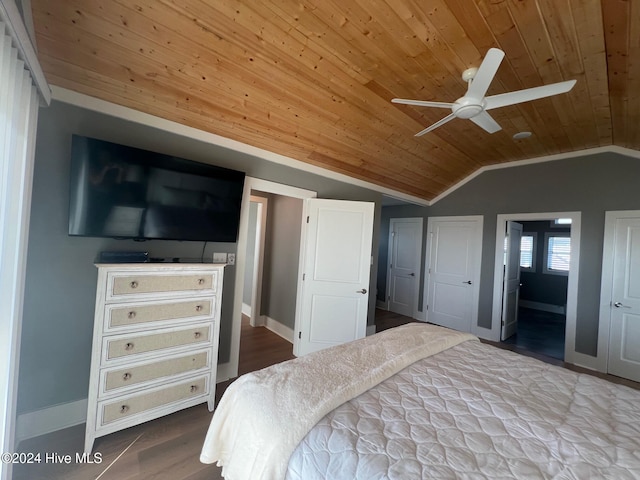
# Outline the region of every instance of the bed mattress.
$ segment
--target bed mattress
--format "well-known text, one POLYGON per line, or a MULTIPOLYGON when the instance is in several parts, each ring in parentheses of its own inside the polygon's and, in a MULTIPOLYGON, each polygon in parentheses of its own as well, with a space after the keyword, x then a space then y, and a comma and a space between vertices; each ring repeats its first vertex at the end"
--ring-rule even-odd
POLYGON ((614 479, 640 478, 640 392, 587 375, 548 365, 533 359, 477 342, 467 341, 435 355, 422 359, 330 412, 306 435, 291 456, 286 478, 290 480, 337 479, 398 479, 455 478, 542 478, 565 479, 608 478, 614 479))

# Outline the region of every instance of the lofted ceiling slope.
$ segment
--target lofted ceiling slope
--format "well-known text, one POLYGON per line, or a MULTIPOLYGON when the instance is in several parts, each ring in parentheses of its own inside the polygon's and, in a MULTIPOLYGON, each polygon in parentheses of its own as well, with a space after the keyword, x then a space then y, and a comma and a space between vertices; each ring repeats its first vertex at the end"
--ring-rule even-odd
POLYGON ((38 54, 49 83, 206 131, 429 201, 483 166, 611 145, 640 150, 640 95, 630 95, 640 87, 640 51, 640 2, 623 0, 264 0, 239 1, 223 0, 31 0, 38 54), (456 119, 421 137, 413 135, 450 112, 390 103, 393 97, 452 102, 467 91, 460 74, 469 67, 478 66, 490 47, 502 48, 506 55, 487 94, 491 95, 575 78, 578 84, 567 94, 490 111, 503 130, 490 135, 468 120, 456 119), (514 140, 512 135, 525 130, 534 133, 529 139, 514 140))

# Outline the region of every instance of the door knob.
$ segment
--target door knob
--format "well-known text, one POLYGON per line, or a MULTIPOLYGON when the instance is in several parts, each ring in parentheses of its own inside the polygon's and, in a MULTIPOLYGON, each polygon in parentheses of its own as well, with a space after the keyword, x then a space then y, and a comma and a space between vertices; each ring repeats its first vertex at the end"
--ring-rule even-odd
POLYGON ((357 293, 366 294, 367 292, 367 290, 363 288, 364 289, 362 289, 358 291, 355 292, 357 293))
POLYGON ((408 275, 413 277, 414 275, 415 277, 415 272, 414 274, 413 272, 408 275))
POLYGON ((616 302, 612 304, 617 308, 630 308, 632 307, 628 306, 625 305, 620 302, 616 302))
POLYGON ((470 281, 464 281, 466 282, 462 282, 462 283, 471 285, 473 283, 470 281))

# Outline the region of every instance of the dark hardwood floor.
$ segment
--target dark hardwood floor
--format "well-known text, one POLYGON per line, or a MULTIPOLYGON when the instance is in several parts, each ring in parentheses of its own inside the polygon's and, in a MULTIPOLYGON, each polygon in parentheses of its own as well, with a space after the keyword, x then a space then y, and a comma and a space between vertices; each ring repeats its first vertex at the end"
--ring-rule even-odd
MULTIPOLYGON (((94 452, 101 454, 101 463, 76 463, 76 453, 82 453, 84 438, 84 424, 76 426, 21 442, 18 448, 19 452, 40 453, 42 464, 19 465, 14 468, 13 480, 85 480, 90 479, 113 480, 221 480, 220 469, 213 465, 204 465, 199 462, 199 454, 212 414, 207 410, 206 403, 113 434, 98 438, 95 443, 94 452), (70 464, 46 462, 47 455, 57 454, 59 458, 70 454, 70 464)), ((247 319, 243 319, 240 350, 239 373, 253 371, 292 358, 292 344, 265 328, 261 327, 253 328, 249 326, 247 319)), ((501 348, 505 348, 574 370, 599 376, 611 381, 640 389, 640 384, 608 375, 599 374, 567 364, 557 359, 504 343, 486 342, 501 348)), ((414 321, 410 318, 378 309, 376 313, 376 330, 380 331, 414 321)), ((231 381, 218 383, 216 394, 218 400, 231 381)))
POLYGON ((514 345, 519 348, 545 355, 560 360, 564 360, 565 334, 566 316, 560 314, 520 307, 518 311, 517 333, 503 342, 514 345))

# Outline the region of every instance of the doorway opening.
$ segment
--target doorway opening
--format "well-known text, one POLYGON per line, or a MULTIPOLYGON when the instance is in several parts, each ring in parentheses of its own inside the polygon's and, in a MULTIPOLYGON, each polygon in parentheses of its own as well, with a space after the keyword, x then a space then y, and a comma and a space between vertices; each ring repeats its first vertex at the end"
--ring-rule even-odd
POLYGON ((579 253, 579 214, 571 213, 499 215, 498 231, 502 230, 502 236, 496 235, 497 246, 501 251, 500 270, 496 269, 497 280, 494 287, 494 319, 499 325, 499 340, 514 350, 525 350, 562 361, 573 352, 575 340, 575 299, 577 295, 577 269, 579 253), (496 295, 499 301, 496 306, 496 295))
POLYGON ((242 324, 240 339, 240 364, 247 364, 247 357, 258 358, 263 354, 268 356, 271 343, 256 341, 256 338, 265 339, 270 337, 257 331, 265 328, 288 342, 290 347, 283 358, 287 359, 293 356, 293 335, 299 263, 299 240, 302 227, 302 212, 303 208, 301 199, 273 193, 251 190, 247 235, 243 272, 238 272, 244 279, 242 306, 242 324))
POLYGON ((524 349, 564 361, 567 291, 571 247, 570 243, 571 225, 570 219, 555 219, 547 220, 515 221, 522 226, 519 252, 515 252, 519 278, 516 317, 517 321, 514 333, 501 341, 520 349, 524 349))
MULTIPOLYGON (((237 250, 239 254, 236 259, 236 269, 234 283, 233 308, 228 362, 218 365, 218 378, 222 380, 237 377, 238 373, 242 324, 242 310, 244 294, 245 280, 244 274, 246 261, 245 254, 247 250, 251 196, 252 192, 260 192, 273 195, 273 198, 285 198, 303 201, 308 198, 313 198, 317 196, 316 192, 251 177, 246 177, 242 205, 240 225, 238 237, 237 250)), ((296 281, 290 289, 294 295, 298 295, 298 287, 301 271, 299 258, 295 256, 295 260, 296 281)), ((291 235, 297 238, 302 245, 302 215, 297 221, 299 226, 295 233, 291 235)), ((262 300, 256 303, 264 305, 267 294, 264 289, 261 289, 262 300)), ((266 265, 263 265, 262 285, 267 282, 266 265)), ((270 317, 267 310, 263 322, 268 322, 270 317)), ((269 202, 269 208, 273 211, 273 202, 269 202)), ((268 243, 265 239, 265 249, 268 249, 268 243)), ((293 337, 293 329, 290 329, 290 336, 293 337)), ((296 221, 294 217, 289 217, 291 221, 296 221)), ((255 282, 252 278, 249 282, 255 282)), ((291 240, 290 236, 287 241, 291 240)))

